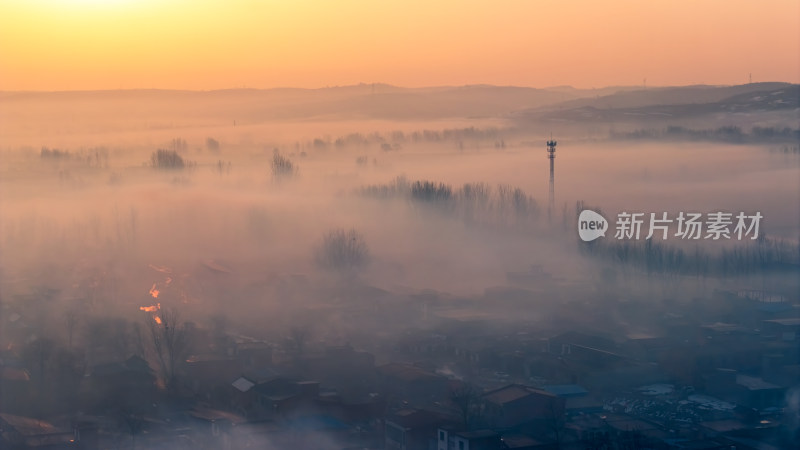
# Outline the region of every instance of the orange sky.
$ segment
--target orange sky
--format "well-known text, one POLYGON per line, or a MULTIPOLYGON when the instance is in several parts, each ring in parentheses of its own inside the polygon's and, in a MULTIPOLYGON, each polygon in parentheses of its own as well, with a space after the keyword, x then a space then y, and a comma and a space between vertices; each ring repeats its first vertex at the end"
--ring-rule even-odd
POLYGON ((378 82, 407 86, 456 85, 484 83, 543 87, 568 84, 578 87, 642 84, 646 77, 647 85, 732 84, 746 83, 750 72, 754 81, 800 81, 800 2, 794 0, 735 1, 731 0, 584 1, 576 0, 330 0, 0 0, 0 90, 60 90, 137 88, 212 89, 242 87, 267 88, 281 86, 312 87, 378 82))

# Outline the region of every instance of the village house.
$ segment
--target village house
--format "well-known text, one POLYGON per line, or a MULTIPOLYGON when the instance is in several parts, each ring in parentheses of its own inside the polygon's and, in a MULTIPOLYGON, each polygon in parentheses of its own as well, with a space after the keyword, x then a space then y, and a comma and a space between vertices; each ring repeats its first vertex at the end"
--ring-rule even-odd
POLYGON ((441 428, 437 430, 437 445, 436 450, 505 450, 506 448, 499 432, 488 430, 464 431, 456 432, 441 428))
POLYGON ((375 368, 378 375, 378 386, 379 392, 383 393, 391 399, 405 401, 411 404, 417 403, 422 404, 445 398, 449 393, 450 381, 445 377, 410 364, 396 363, 390 363, 375 368))
POLYGON ((513 384, 484 393, 482 398, 486 405, 486 410, 485 414, 488 424, 494 428, 510 428, 517 427, 526 423, 545 420, 552 421, 562 420, 565 412, 565 399, 545 390, 517 384, 513 384))
POLYGON ((156 394, 156 378, 155 373, 146 361, 141 357, 134 355, 124 361, 99 364, 90 367, 87 375, 83 381, 82 389, 83 394, 82 398, 85 405, 90 408, 104 408, 113 407, 133 409, 140 409, 141 406, 151 404, 156 394))
POLYGON ((56 448, 61 449, 80 448, 80 444, 76 438, 74 430, 68 427, 57 427, 47 421, 4 413, 0 413, 0 449, 52 449, 56 448))
POLYGON ((427 450, 437 448, 438 430, 443 427, 452 426, 457 423, 457 419, 432 411, 421 409, 401 409, 385 419, 385 449, 390 450, 427 450))

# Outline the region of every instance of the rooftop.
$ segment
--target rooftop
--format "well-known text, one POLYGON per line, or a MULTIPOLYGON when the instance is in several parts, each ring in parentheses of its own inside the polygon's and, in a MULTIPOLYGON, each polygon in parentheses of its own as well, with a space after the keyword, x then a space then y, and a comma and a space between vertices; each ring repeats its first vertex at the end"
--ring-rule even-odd
POLYGON ((783 326, 800 326, 800 317, 798 318, 773 319, 765 320, 763 322, 777 324, 783 326))
POLYGON ((707 421, 699 423, 703 427, 719 433, 724 433, 737 430, 744 429, 748 428, 748 426, 740 420, 736 419, 727 419, 725 420, 707 421))
POLYGON ((702 328, 711 331, 719 333, 745 333, 749 331, 746 327, 740 325, 734 324, 717 322, 717 323, 703 325, 702 328))
POLYGON ((638 419, 625 415, 609 415, 606 419, 606 423, 613 428, 620 431, 639 431, 656 429, 656 426, 646 421, 638 419))
POLYGON ((584 395, 588 393, 588 391, 582 387, 576 384, 565 384, 563 385, 549 385, 541 386, 541 390, 542 389, 553 394, 563 397, 574 396, 579 396, 584 395))
POLYGON ((395 363, 389 363, 376 368, 382 374, 410 382, 414 381, 431 380, 441 378, 440 376, 415 366, 409 364, 395 363))
POLYGON ((340 430, 347 429, 347 425, 334 417, 327 415, 312 415, 298 418, 290 421, 288 426, 292 429, 298 431, 311 431, 334 430, 340 430))
POLYGON ((404 409, 398 411, 387 420, 401 427, 410 429, 436 426, 440 426, 445 421, 443 416, 435 412, 421 409, 404 409))
POLYGON ((513 384, 488 392, 484 394, 484 399, 495 404, 503 404, 512 402, 529 396, 535 394, 545 395, 555 397, 555 394, 550 393, 550 392, 522 385, 513 384))
POLYGON ((6 367, 0 367, 0 379, 7 381, 30 381, 30 377, 28 372, 24 368, 6 367))
POLYGON ((64 431, 57 428, 48 422, 32 418, 26 417, 3 413, 0 413, 0 420, 4 422, 14 429, 15 431, 24 436, 32 436, 58 433, 64 431))
POLYGON ((748 375, 737 374, 736 377, 736 383, 750 390, 761 390, 776 389, 780 389, 780 386, 764 381, 762 378, 747 376, 748 375))
POLYGON ((499 437, 499 435, 496 431, 485 429, 486 430, 481 430, 455 433, 457 435, 466 439, 479 439, 493 437, 499 437))
POLYGON ((200 354, 198 355, 192 355, 187 358, 185 363, 218 363, 225 364, 229 363, 235 359, 227 356, 212 354, 200 354))
POLYGON ((232 383, 231 383, 233 387, 242 392, 246 392, 256 384, 245 377, 239 377, 232 383))
POLYGON ((208 421, 225 420, 229 421, 232 423, 242 423, 246 422, 246 419, 235 414, 224 411, 214 409, 197 407, 189 413, 190 416, 208 421))
POLYGON ((541 442, 529 436, 520 434, 514 434, 510 435, 504 435, 502 439, 505 444, 509 449, 526 448, 541 445, 545 442, 541 442))

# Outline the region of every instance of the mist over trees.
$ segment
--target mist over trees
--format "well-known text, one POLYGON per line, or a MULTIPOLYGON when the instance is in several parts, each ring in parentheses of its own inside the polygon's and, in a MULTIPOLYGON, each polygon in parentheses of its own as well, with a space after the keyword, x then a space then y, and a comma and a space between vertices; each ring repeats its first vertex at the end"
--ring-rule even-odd
POLYGON ((182 138, 173 138, 169 144, 169 150, 176 152, 184 152, 188 150, 188 143, 186 139, 182 138))
POLYGON ((152 167, 159 169, 174 170, 179 169, 183 169, 186 165, 183 158, 178 153, 176 150, 157 149, 152 155, 150 160, 152 167))
POLYGON ((275 148, 272 158, 271 167, 272 176, 274 181, 282 181, 294 177, 298 172, 298 166, 287 157, 283 155, 275 148))
POLYGON ((755 126, 748 131, 739 126, 723 126, 713 129, 696 129, 683 126, 672 125, 663 129, 643 128, 625 132, 613 132, 609 135, 614 139, 650 140, 679 140, 702 141, 713 141, 742 144, 747 143, 797 143, 800 139, 800 128, 755 126))
POLYGON ((689 249, 650 240, 640 241, 625 241, 609 240, 591 245, 585 245, 593 243, 578 243, 582 252, 604 260, 635 268, 649 274, 659 274, 672 277, 682 276, 715 277, 729 278, 756 274, 792 272, 800 261, 800 247, 798 243, 780 239, 761 236, 757 240, 730 248, 723 248, 716 251, 697 245, 689 249))
POLYGON ((210 151, 214 152, 218 152, 220 149, 220 145, 219 141, 213 138, 209 137, 206 140, 206 148, 210 151))
POLYGON ((536 226, 540 217, 540 209, 536 200, 520 188, 500 183, 494 188, 486 182, 466 183, 456 190, 449 184, 427 180, 408 181, 404 176, 395 178, 391 183, 362 186, 357 192, 364 197, 385 200, 399 199, 407 201, 414 205, 440 212, 459 219, 468 224, 517 228, 528 226, 536 226))
POLYGON ((321 268, 342 274, 354 274, 366 267, 370 260, 369 248, 363 235, 354 228, 348 229, 338 228, 326 232, 322 237, 321 241, 315 249, 314 254, 316 264, 321 268))

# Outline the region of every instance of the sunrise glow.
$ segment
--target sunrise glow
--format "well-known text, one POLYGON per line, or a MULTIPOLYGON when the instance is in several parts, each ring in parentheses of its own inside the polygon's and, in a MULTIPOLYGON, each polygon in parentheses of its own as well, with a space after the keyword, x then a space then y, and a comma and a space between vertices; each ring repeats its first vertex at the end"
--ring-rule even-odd
POLYGON ((791 0, 756 2, 707 1, 703 2, 574 1, 430 2, 417 0, 380 2, 355 0, 340 2, 302 0, 294 1, 124 0, 11 0, 0 3, 0 90, 21 90, 148 88, 211 89, 239 87, 266 88, 280 86, 317 87, 379 81, 404 86, 454 85, 483 83, 535 86, 573 85, 579 87, 622 85, 732 84, 753 81, 798 81, 800 45, 797 35, 800 4, 791 0))

